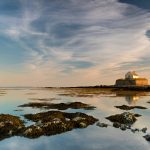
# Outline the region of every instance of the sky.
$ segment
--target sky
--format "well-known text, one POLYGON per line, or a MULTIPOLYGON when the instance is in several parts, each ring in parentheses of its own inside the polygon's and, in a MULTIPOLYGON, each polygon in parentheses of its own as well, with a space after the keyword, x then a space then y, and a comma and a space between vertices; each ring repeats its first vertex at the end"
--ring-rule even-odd
POLYGON ((124 74, 129 71, 135 71, 142 77, 150 78, 150 0, 12 0, 1 0, 0 3, 0 86, 82 86, 108 84, 114 84, 117 78, 124 78, 124 74))

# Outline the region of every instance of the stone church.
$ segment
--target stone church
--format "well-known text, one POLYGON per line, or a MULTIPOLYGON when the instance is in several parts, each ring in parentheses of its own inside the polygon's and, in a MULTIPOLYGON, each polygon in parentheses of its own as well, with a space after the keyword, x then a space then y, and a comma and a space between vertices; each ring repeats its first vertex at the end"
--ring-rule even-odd
POLYGON ((144 86, 148 85, 148 79, 139 77, 137 73, 134 71, 130 72, 129 72, 125 74, 125 78, 123 79, 117 79, 115 85, 118 86, 144 86))

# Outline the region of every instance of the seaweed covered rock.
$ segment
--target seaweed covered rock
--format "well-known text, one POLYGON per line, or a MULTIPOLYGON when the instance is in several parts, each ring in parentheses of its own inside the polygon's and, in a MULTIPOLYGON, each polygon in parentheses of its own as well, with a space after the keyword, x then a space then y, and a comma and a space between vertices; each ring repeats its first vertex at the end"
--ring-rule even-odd
POLYGON ((91 106, 87 104, 80 102, 64 103, 58 103, 58 104, 43 102, 32 102, 30 103, 21 105, 18 107, 26 107, 39 108, 48 109, 52 109, 65 110, 70 108, 75 109, 85 109, 92 110, 96 107, 92 106, 91 106))
POLYGON ((32 138, 38 137, 42 135, 53 135, 69 131, 75 128, 85 128, 88 126, 93 124, 97 121, 98 121, 97 119, 91 116, 87 115, 86 114, 77 112, 78 113, 68 113, 57 111, 48 111, 50 112, 45 112, 34 114, 28 114, 24 115, 25 118, 32 121, 36 122, 36 126, 32 126, 28 127, 26 131, 24 132, 24 136, 32 138))
POLYGON ((9 137, 18 135, 19 136, 23 136, 29 138, 35 138, 45 135, 50 136, 48 135, 53 135, 65 132, 77 128, 85 128, 93 124, 97 121, 99 121, 97 119, 91 116, 87 115, 86 114, 77 112, 78 113, 68 113, 57 111, 48 111, 50 112, 45 112, 34 114, 28 114, 24 115, 25 118, 36 123, 33 123, 35 124, 25 127, 23 121, 18 118, 20 117, 5 114, 1 114, 0 117, 0 140, 2 140, 9 137))
POLYGON ((13 125, 13 126, 20 127, 24 126, 22 119, 21 121, 19 117, 7 114, 0 114, 0 122, 9 123, 13 125))
POLYGON ((105 118, 109 120, 112 122, 117 122, 123 124, 132 124, 137 120, 136 117, 140 116, 138 114, 134 114, 129 112, 123 112, 125 113, 113 115, 105 118))
POLYGON ((118 128, 122 127, 120 126, 122 125, 118 122, 114 122, 113 125, 113 127, 118 128))
POLYGON ((44 133, 41 127, 33 125, 32 125, 28 127, 27 127, 22 134, 23 134, 23 136, 30 138, 35 138, 40 136, 44 134, 44 133))
POLYGON ((148 109, 146 107, 140 106, 131 106, 124 105, 120 106, 115 106, 115 107, 123 110, 127 110, 136 109, 134 108, 139 109, 148 109))
POLYGON ((7 114, 1 114, 0 117, 0 139, 3 139, 9 137, 13 135, 19 135, 24 128, 25 127, 23 121, 19 119, 19 117, 7 114))
POLYGON ((148 135, 142 136, 148 141, 150 141, 150 134, 146 134, 148 135))
POLYGON ((145 127, 140 130, 144 133, 146 133, 147 129, 147 127, 145 127))
POLYGON ((105 127, 106 129, 108 126, 108 124, 104 123, 98 122, 96 125, 103 128, 105 127))

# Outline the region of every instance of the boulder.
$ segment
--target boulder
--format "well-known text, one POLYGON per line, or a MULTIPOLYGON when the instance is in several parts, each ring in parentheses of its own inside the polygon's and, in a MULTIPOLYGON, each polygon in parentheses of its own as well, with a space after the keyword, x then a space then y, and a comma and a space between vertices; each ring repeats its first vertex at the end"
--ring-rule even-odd
POLYGON ((103 128, 103 127, 107 128, 108 126, 108 124, 104 123, 98 122, 96 125, 103 128))
POLYGON ((24 127, 24 122, 22 120, 21 121, 19 117, 7 114, 1 114, 0 117, 0 138, 1 140, 5 138, 9 137, 13 135, 19 135, 22 131, 23 129, 24 131, 25 125, 24 127))
POLYGON ((123 124, 132 124, 137 120, 136 117, 137 116, 139 115, 128 112, 123 112, 125 113, 113 115, 105 118, 109 120, 112 122, 117 122, 123 124))
POLYGON ((150 141, 150 134, 146 134, 148 135, 142 136, 148 141, 150 141))
POLYGON ((85 128, 95 123, 98 119, 80 112, 74 113, 69 113, 58 111, 47 111, 49 112, 45 112, 34 114, 28 114, 24 115, 25 118, 29 120, 34 121, 36 126, 31 126, 26 129, 28 130, 24 132, 24 136, 31 138, 35 138, 40 136, 43 135, 53 135, 65 132, 77 128, 85 128), (40 126, 40 130, 36 127, 38 127, 39 124, 40 126))
POLYGON ((80 102, 63 103, 53 104, 55 103, 40 102, 33 102, 25 104, 18 106, 19 107, 28 107, 37 108, 48 109, 52 109, 65 110, 70 108, 73 109, 79 109, 92 110, 96 108, 93 106, 91 106, 87 104, 80 102))
POLYGON ((115 106, 115 107, 123 110, 127 110, 136 109, 134 108, 139 109, 148 109, 146 107, 140 106, 131 106, 124 105, 120 106, 115 106))

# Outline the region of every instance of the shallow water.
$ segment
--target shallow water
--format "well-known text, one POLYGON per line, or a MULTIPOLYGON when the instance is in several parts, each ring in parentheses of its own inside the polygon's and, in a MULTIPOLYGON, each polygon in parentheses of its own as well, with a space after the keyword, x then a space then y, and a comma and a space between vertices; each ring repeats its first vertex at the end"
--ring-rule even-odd
MULTIPOLYGON (((97 106, 95 110, 69 109, 65 110, 65 112, 83 112, 93 116, 101 121, 106 123, 111 124, 105 117, 116 114, 124 112, 124 110, 117 109, 113 106, 119 106, 124 104, 134 106, 144 106, 149 108, 145 110, 137 109, 130 110, 130 112, 141 114, 141 115, 133 126, 135 128, 139 128, 148 127, 148 133, 150 133, 150 104, 146 103, 150 100, 150 93, 125 92, 113 93, 109 91, 105 91, 98 89, 61 89, 57 88, 47 89, 41 88, 31 89, 27 88, 17 89, 10 88, 8 89, 0 89, 0 113, 9 114, 19 116, 24 119, 22 115, 29 113, 35 113, 44 111, 48 111, 41 109, 25 108, 21 108, 17 106, 30 102, 35 102, 35 99, 44 98, 48 99, 53 98, 50 102, 54 103, 67 102, 73 102, 77 101, 89 104, 93 106, 97 106)), ((27 150, 50 150, 48 149, 57 150, 77 150, 75 149, 82 150, 121 150, 150 150, 150 143, 146 141, 143 137, 146 134, 139 132, 133 133, 129 130, 124 131, 111 127, 105 128, 101 128, 95 125, 91 125, 85 129, 75 129, 71 131, 56 135, 52 136, 42 136, 39 138, 34 139, 30 139, 22 137, 13 137, 0 141, 0 150, 14 150, 18 149, 27 150)), ((26 120, 26 121, 26 125, 32 124, 26 120)))

